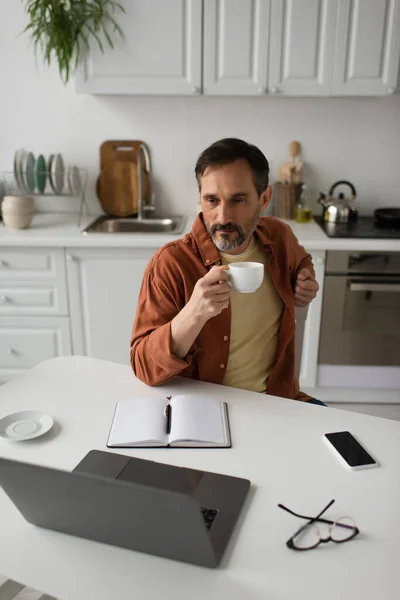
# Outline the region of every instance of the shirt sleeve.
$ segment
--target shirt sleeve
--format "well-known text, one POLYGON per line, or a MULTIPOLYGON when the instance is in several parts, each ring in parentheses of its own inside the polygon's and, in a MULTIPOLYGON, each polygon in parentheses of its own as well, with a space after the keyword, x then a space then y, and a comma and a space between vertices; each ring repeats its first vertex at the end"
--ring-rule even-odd
POLYGON ((308 253, 302 245, 300 245, 296 237, 290 229, 290 235, 292 239, 291 244, 293 251, 294 257, 293 280, 293 286, 295 286, 298 273, 302 268, 307 268, 315 279, 315 273, 311 255, 308 253))
POLYGON ((184 305, 183 293, 180 294, 177 285, 165 287, 154 277, 152 271, 148 268, 145 273, 139 296, 137 310, 131 338, 130 359, 131 366, 136 376, 145 383, 152 386, 160 385, 178 375, 191 364, 195 351, 194 346, 185 358, 181 359, 174 355, 171 350, 171 321, 180 311, 184 305))

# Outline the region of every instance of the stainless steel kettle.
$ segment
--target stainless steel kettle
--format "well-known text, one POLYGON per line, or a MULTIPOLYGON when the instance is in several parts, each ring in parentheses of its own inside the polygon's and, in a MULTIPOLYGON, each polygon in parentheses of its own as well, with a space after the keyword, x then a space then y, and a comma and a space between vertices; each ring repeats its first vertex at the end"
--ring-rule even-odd
POLYGON ((358 216, 358 212, 355 206, 356 192, 354 185, 348 181, 340 180, 332 185, 327 196, 321 192, 318 201, 321 205, 323 209, 323 217, 324 221, 334 223, 346 223, 350 221, 356 220, 358 216), (349 187, 351 191, 351 198, 347 198, 342 192, 337 197, 333 196, 335 188, 341 185, 345 185, 349 187))

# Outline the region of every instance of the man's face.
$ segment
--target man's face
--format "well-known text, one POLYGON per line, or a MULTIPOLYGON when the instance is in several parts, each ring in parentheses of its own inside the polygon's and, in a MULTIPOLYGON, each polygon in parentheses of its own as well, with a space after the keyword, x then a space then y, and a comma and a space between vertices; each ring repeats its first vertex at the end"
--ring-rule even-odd
POLYGON ((232 163, 219 167, 206 169, 201 179, 201 204, 205 224, 216 247, 221 251, 230 254, 240 254, 246 250, 249 240, 255 229, 261 212, 268 204, 271 197, 272 189, 269 185, 259 198, 255 187, 252 169, 246 160, 238 160, 232 163))

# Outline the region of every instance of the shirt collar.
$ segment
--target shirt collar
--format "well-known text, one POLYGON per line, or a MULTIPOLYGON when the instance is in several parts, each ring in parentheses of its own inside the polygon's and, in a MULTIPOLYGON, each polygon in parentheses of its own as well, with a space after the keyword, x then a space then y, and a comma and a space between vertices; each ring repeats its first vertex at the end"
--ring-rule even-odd
MULTIPOLYGON (((199 213, 193 223, 191 233, 195 241, 204 265, 210 267, 217 263, 220 264, 220 254, 205 226, 202 213, 199 213)), ((254 234, 259 244, 266 248, 273 245, 269 232, 269 217, 260 217, 254 234)))

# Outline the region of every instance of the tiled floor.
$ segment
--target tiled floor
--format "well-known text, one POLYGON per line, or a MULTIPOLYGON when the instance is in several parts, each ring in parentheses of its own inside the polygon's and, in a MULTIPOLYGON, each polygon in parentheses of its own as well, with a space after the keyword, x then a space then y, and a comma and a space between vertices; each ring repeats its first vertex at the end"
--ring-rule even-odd
POLYGON ((338 409, 347 410, 360 413, 383 418, 391 419, 395 420, 400 421, 400 404, 364 404, 356 403, 352 404, 328 403, 328 406, 338 409))
POLYGON ((372 390, 364 389, 328 388, 304 388, 303 391, 321 400, 333 408, 341 409, 400 421, 400 390, 391 390, 387 389, 383 390, 377 389, 372 390))
MULTIPOLYGON (((42 593, 31 588, 25 587, 16 595, 11 596, 7 595, 5 600, 45 600, 50 599, 50 597, 42 593)), ((0 575, 0 600, 3 600, 2 592, 1 587, 5 582, 6 578, 0 575)))

